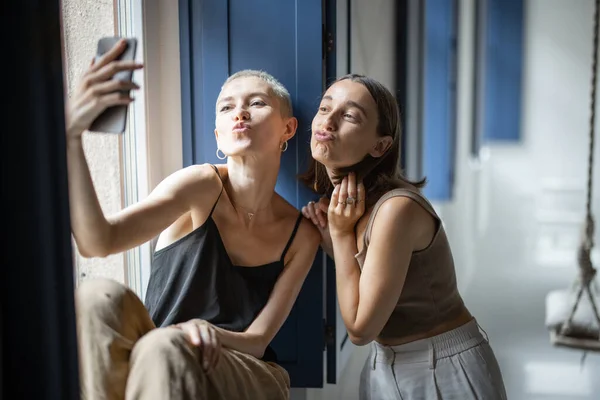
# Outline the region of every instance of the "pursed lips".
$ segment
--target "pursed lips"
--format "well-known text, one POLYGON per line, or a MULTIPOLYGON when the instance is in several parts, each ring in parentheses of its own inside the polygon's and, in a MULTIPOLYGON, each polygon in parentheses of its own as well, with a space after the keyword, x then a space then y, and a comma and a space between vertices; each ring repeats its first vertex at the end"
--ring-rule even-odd
POLYGON ((232 131, 235 132, 243 132, 248 130, 251 129, 249 125, 245 123, 238 123, 234 125, 232 131))
POLYGON ((314 136, 316 141, 323 142, 330 141, 334 140, 334 136, 331 134, 324 131, 319 131, 321 130, 314 132, 314 136))

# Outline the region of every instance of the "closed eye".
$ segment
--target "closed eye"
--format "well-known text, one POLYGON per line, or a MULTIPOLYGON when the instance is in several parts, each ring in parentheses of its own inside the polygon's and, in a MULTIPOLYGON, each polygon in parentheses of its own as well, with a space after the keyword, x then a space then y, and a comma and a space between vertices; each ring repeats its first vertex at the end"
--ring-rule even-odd
POLYGON ((251 106, 266 106, 266 103, 264 101, 258 100, 256 100, 251 103, 251 106))
POLYGON ((230 110, 232 107, 229 105, 225 105, 221 107, 219 111, 221 112, 225 112, 230 110))

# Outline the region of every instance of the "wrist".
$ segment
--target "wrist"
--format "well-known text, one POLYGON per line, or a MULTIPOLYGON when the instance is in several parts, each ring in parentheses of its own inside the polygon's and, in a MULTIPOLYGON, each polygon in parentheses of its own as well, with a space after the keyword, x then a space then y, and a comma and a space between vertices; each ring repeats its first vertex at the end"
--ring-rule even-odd
POLYGON ((74 147, 78 147, 82 146, 82 136, 80 135, 67 135, 66 140, 67 148, 74 147))
POLYGON ((355 234, 353 230, 334 230, 329 232, 332 240, 342 240, 347 239, 354 238, 355 234))
POLYGON ((74 128, 67 128, 66 132, 66 136, 68 141, 75 140, 81 140, 84 132, 86 130, 84 130, 72 127, 74 128))
POLYGON ((65 118, 65 123, 66 135, 68 139, 81 139, 81 138, 83 134, 86 129, 82 128, 76 124, 70 117, 69 119, 68 114, 66 120, 65 118))

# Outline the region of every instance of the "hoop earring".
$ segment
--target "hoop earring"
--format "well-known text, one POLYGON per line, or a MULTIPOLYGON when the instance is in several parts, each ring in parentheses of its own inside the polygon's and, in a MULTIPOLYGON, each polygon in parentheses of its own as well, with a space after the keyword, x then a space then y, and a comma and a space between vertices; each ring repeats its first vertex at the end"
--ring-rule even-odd
POLYGON ((225 160, 227 157, 228 156, 224 154, 226 153, 224 153, 219 149, 221 148, 217 148, 216 153, 216 157, 220 160, 225 160), (219 151, 221 151, 222 154, 223 153, 223 157, 222 158, 219 154, 219 151))
POLYGON ((288 148, 288 142, 286 141, 280 146, 281 152, 285 152, 288 148))

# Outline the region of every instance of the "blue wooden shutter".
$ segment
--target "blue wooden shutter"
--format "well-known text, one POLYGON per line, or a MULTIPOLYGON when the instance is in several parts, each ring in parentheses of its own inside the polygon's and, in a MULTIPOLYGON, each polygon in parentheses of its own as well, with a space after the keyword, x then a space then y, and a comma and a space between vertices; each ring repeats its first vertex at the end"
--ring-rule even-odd
POLYGON ((454 159, 456 136, 456 21, 456 5, 455 0, 427 0, 425 4, 424 44, 425 48, 424 73, 424 97, 422 126, 424 130, 423 147, 423 170, 428 180, 428 184, 423 192, 432 200, 442 201, 451 199, 453 186, 455 163, 454 159))
MULTIPOLYGON (((218 163, 214 134, 215 102, 222 84, 230 74, 242 69, 262 69, 272 74, 288 88, 292 97, 295 115, 299 121, 298 132, 283 155, 276 191, 298 209, 312 199, 310 192, 297 182, 297 174, 304 171, 309 155, 310 122, 317 108, 323 86, 322 20, 322 0, 269 1, 262 0, 180 0, 180 29, 184 164, 188 165, 207 162, 218 163)), ((272 344, 283 367, 289 371, 293 387, 322 387, 324 338, 323 329, 323 265, 318 256, 289 317, 272 344)))
POLYGON ((484 62, 482 66, 484 83, 483 92, 484 109, 483 122, 483 141, 520 141, 521 110, 522 102, 524 7, 523 0, 486 0, 485 4, 484 35, 484 62))

